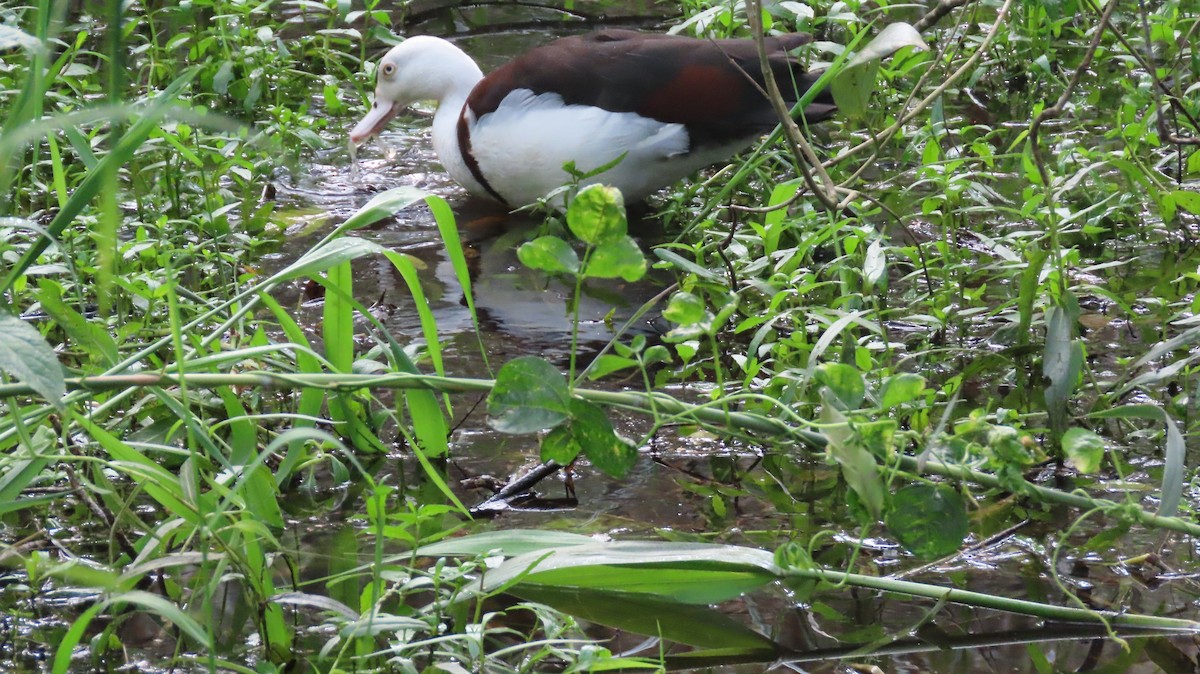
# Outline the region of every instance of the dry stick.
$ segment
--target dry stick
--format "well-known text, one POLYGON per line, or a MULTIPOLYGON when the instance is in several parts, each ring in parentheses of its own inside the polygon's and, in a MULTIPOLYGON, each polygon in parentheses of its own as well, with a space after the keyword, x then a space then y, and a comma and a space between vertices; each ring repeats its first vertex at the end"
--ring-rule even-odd
POLYGON ((804 137, 784 101, 770 65, 766 49, 761 4, 760 0, 745 0, 747 13, 758 54, 768 98, 778 117, 786 140, 808 186, 825 208, 837 211, 838 205, 834 184, 815 152, 804 137), (813 179, 810 168, 820 177, 820 185, 813 179))
POLYGON ((914 107, 906 112, 875 138, 843 151, 823 164, 827 167, 840 163, 851 156, 858 154, 889 138, 901 129, 904 125, 938 100, 948 89, 969 72, 988 50, 995 40, 1014 0, 1006 0, 998 12, 995 20, 984 40, 968 60, 914 107))

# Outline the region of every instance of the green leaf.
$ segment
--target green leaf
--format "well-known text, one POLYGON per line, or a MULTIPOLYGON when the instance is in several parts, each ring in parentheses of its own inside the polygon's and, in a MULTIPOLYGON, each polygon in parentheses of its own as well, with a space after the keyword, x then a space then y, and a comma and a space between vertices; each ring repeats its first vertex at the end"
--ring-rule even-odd
POLYGON ((646 258, 637 244, 629 235, 603 242, 595 248, 588 259, 586 274, 587 278, 614 278, 619 277, 629 282, 637 281, 645 275, 647 267, 646 258))
POLYGON ((1081 473, 1088 474, 1094 473, 1099 470, 1104 454, 1104 447, 1102 438, 1092 431, 1081 428, 1071 428, 1063 435, 1062 446, 1068 463, 1081 473))
POLYGON ((916 400, 926 389, 926 379, 920 375, 909 373, 901 373, 887 378, 883 383, 880 394, 880 408, 889 409, 916 400))
POLYGON ((623 477, 636 463, 638 456, 637 448, 616 434, 609 420, 602 409, 592 403, 576 399, 571 404, 572 418, 570 424, 573 435, 582 448, 583 453, 593 465, 611 477, 623 477))
POLYGON ((676 602, 692 604, 710 604, 731 599, 777 579, 781 575, 772 553, 752 548, 694 543, 669 543, 654 541, 623 541, 573 546, 548 552, 534 552, 511 559, 486 575, 483 589, 492 590, 512 583, 598 589, 658 595, 676 602))
POLYGON ((176 605, 159 595, 142 591, 131 591, 106 598, 90 607, 79 616, 60 640, 52 665, 52 674, 64 674, 71 668, 75 647, 79 644, 92 620, 102 612, 115 605, 131 604, 140 608, 146 612, 157 615, 191 638, 195 644, 206 652, 210 652, 215 647, 212 638, 211 631, 204 628, 192 617, 183 611, 176 605))
POLYGON ((704 606, 688 605, 652 595, 621 592, 611 590, 520 584, 510 591, 519 597, 544 604, 586 620, 635 633, 662 638, 673 642, 713 649, 739 649, 750 654, 758 654, 759 659, 768 659, 779 651, 771 640, 717 610, 704 606))
POLYGON ((888 57, 903 48, 910 47, 918 51, 925 51, 929 49, 919 31, 909 23, 903 22, 893 22, 888 24, 860 51, 849 61, 848 67, 854 67, 870 61, 877 61, 888 57))
POLYGON ((269 469, 261 464, 249 468, 249 472, 243 478, 240 492, 247 509, 256 521, 281 530, 285 525, 282 512, 278 502, 279 491, 269 469))
POLYGON ((401 186, 376 195, 357 211, 333 232, 327 238, 333 238, 349 231, 367 226, 393 215, 399 211, 427 198, 427 194, 411 186, 401 186))
POLYGON ((422 556, 475 556, 485 554, 495 550, 500 550, 502 555, 510 557, 546 549, 557 549, 570 546, 596 543, 596 539, 586 535, 564 532, 524 529, 485 532, 458 538, 451 538, 418 548, 414 554, 422 556))
POLYGON ((580 263, 578 256, 568 243, 557 237, 551 236, 544 236, 525 243, 518 248, 518 259, 525 265, 530 268, 550 273, 559 273, 578 274, 580 263))
POLYGON ((582 452, 596 468, 613 477, 623 477, 636 462, 638 451, 617 435, 603 410, 590 402, 573 398, 570 407, 571 416, 566 422, 553 429, 542 442, 541 457, 543 461, 553 461, 565 465, 571 462, 582 452))
POLYGON ((826 452, 829 458, 838 463, 848 484, 866 507, 872 517, 877 517, 883 509, 884 501, 884 486, 879 474, 875 457, 860 441, 849 425, 845 416, 838 411, 830 398, 834 394, 827 388, 823 388, 821 392, 822 402, 820 417, 827 440, 826 452))
POLYGON ((119 351, 116 342, 103 322, 95 322, 89 321, 62 300, 61 287, 58 283, 45 279, 39 283, 39 289, 36 296, 42 308, 64 331, 76 344, 89 354, 94 361, 108 367, 116 364, 119 359, 119 351))
POLYGON ((905 548, 924 559, 938 558, 958 550, 969 531, 969 523, 961 496, 957 491, 945 485, 916 484, 903 488, 892 497, 885 519, 888 528, 905 548))
POLYGON ((1177 423, 1166 411, 1153 405, 1140 404, 1123 406, 1088 414, 1092 418, 1138 418, 1161 421, 1165 424, 1166 434, 1163 477, 1158 515, 1173 516, 1181 499, 1186 466, 1186 443, 1177 423))
POLYGON ((541 357, 525 356, 510 361, 501 368, 492 391, 488 398, 489 424, 498 431, 513 434, 532 433, 556 426, 570 416, 571 401, 565 376, 541 357))
POLYGON ((853 120, 861 118, 868 108, 870 97, 874 91, 879 67, 877 62, 873 61, 854 66, 843 69, 834 79, 830 88, 838 109, 839 114, 853 120))
POLYGON ((851 365, 840 363, 822 363, 816 370, 814 374, 817 382, 827 387, 832 394, 842 403, 844 409, 858 409, 864 399, 866 389, 864 379, 858 369, 851 365))
POLYGON ((31 437, 32 443, 23 452, 7 454, 5 465, 6 470, 0 477, 0 515, 30 506, 37 502, 33 499, 20 499, 19 497, 26 488, 41 476, 41 472, 53 459, 53 455, 46 456, 57 441, 57 434, 48 426, 42 425, 35 430, 31 437))
POLYGON ((1065 302, 1061 302, 1046 310, 1046 342, 1042 369, 1044 375, 1050 382, 1045 391, 1046 404, 1052 430, 1060 434, 1065 431, 1067 422, 1067 404, 1082 371, 1083 359, 1083 348, 1081 340, 1072 339, 1074 329, 1071 314, 1065 306, 1065 302))
POLYGON ((1194 215, 1200 215, 1200 192, 1189 190, 1177 190, 1172 193, 1176 205, 1194 215))
POLYGON ((588 371, 588 379, 595 380, 601 378, 611 373, 637 366, 639 361, 631 358, 627 358, 610 354, 604 354, 595 360, 588 371))
POLYGON ((355 237, 341 237, 329 241, 310 250, 290 265, 271 278, 275 282, 282 282, 315 275, 336 265, 356 259, 365 255, 382 253, 388 250, 376 243, 355 237))
POLYGON ((928 49, 920 34, 912 25, 902 22, 889 23, 864 49, 850 59, 846 67, 836 74, 831 86, 831 90, 841 113, 851 118, 860 117, 867 108, 867 103, 875 84, 879 61, 908 46, 922 52, 928 49))
POLYGON ((62 407, 61 399, 67 393, 62 369, 54 351, 35 328, 19 318, 6 313, 0 313, 0 369, 31 387, 37 394, 55 406, 62 407))
POLYGON ((700 322, 705 318, 706 310, 704 302, 698 296, 686 291, 678 291, 672 295, 661 316, 669 321, 681 325, 690 325, 700 322))
POLYGON ((617 188, 599 184, 593 184, 582 189, 571 202, 567 210, 567 224, 572 233, 586 243, 593 246, 625 236, 627 229, 626 214, 622 195, 617 188))
POLYGON ((1200 175, 1200 149, 1199 149, 1192 152, 1187 161, 1187 174, 1193 176, 1200 175))
POLYGON ((540 459, 544 462, 553 462, 566 466, 575 460, 582 451, 582 446, 577 440, 569 427, 572 422, 568 421, 552 429, 542 440, 540 450, 540 459))

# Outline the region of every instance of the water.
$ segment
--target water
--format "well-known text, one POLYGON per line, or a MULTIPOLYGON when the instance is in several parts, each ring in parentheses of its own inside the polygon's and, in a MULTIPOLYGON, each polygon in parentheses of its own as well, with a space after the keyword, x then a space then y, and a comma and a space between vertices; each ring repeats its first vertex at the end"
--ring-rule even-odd
MULTIPOLYGON (((562 529, 631 537, 660 535, 772 547, 793 535, 803 542, 819 531, 835 531, 843 544, 818 548, 818 559, 837 568, 846 547, 857 544, 855 520, 836 469, 796 448, 737 445, 668 430, 652 437, 635 469, 624 480, 609 479, 583 464, 573 471, 578 506, 513 508, 487 526, 562 529)), ((1089 671, 1106 663, 1114 671, 1171 671, 1165 663, 1197 655, 1191 638, 1132 640, 1130 653, 1093 630, 1051 625, 1008 614, 950 606, 931 617, 931 603, 861 591, 827 591, 808 601, 778 587, 729 604, 727 611, 817 659, 780 664, 795 671, 844 672, 848 663, 872 663, 885 672, 1035 672, 1042 658, 1054 663, 1058 671, 1089 671), (825 659, 867 643, 892 655, 825 659)), ((332 149, 313 157, 305 172, 279 185, 279 202, 302 213, 323 212, 332 226, 381 190, 407 184, 445 197, 453 207, 471 263, 483 348, 493 366, 522 355, 541 355, 564 369, 570 354, 569 285, 523 269, 514 248, 539 219, 503 213, 466 195, 439 167, 430 146, 428 110, 402 116, 360 153, 356 177, 340 139, 330 138, 332 149)), ((979 513, 974 531, 1005 534, 996 541, 973 541, 965 553, 918 575, 922 581, 1002 595, 1066 603, 1051 577, 1054 567, 1076 593, 1086 593, 1101 606, 1107 599, 1138 612, 1179 617, 1196 615, 1194 583, 1162 582, 1176 570, 1194 568, 1196 548, 1175 546, 1161 533, 1138 530, 1122 543, 1132 550, 1160 549, 1161 558, 1113 565, 1077 551, 1092 537, 1114 524, 1096 516, 1066 535, 1078 512, 1034 507, 1008 498, 979 513)), ((416 206, 358 234, 423 261, 422 283, 434 309, 450 375, 489 378, 472 322, 429 212, 416 206)), ((536 465, 536 440, 499 434, 488 427, 477 399, 457 397, 458 427, 452 439, 452 479, 504 478, 536 465)), ((617 323, 670 282, 661 277, 634 284, 597 285, 581 306, 580 340, 585 358, 612 337, 614 322, 604 318, 615 306, 617 323)), ((421 339, 419 324, 402 280, 381 260, 366 259, 355 264, 356 295, 384 304, 384 325, 403 340, 421 339)), ((459 42, 488 69, 558 31, 481 34, 459 42)), ((888 541, 867 541, 860 552, 882 575, 916 567, 915 561, 888 541)), ((650 425, 644 417, 612 414, 619 432, 640 438, 650 425)), ((313 238, 292 239, 275 257, 281 265, 307 250, 313 238)), ((539 484, 537 491, 556 506, 565 492, 559 477, 539 484)), ((1099 326, 1105 341, 1119 341, 1123 323, 1099 326)), ((489 492, 462 490, 466 504, 479 503, 489 492)), ((729 672, 760 672, 762 663, 715 670, 729 672)), ((635 328, 652 337, 658 328, 648 320, 635 328)), ((686 399, 703 393, 680 387, 670 392, 686 399)), ((513 19, 467 13, 480 22, 513 19)))

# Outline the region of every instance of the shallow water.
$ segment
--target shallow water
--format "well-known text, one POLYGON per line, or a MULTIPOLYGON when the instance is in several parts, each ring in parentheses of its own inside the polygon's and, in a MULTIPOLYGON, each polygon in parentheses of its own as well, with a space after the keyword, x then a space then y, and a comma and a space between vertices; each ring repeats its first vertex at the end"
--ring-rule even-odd
MULTIPOLYGON (((791 448, 731 445, 667 431, 652 439, 632 473, 618 482, 582 465, 574 471, 577 507, 509 510, 484 527, 536 527, 632 536, 653 534, 773 547, 791 535, 802 541, 819 531, 852 532, 857 527, 836 472, 822 461, 791 448)), ((778 588, 732 603, 728 610, 803 650, 834 649, 841 643, 870 643, 885 633, 926 639, 924 644, 883 640, 896 654, 780 665, 797 671, 844 672, 848 663, 869 662, 888 672, 1034 672, 1043 655, 1063 671, 1089 671, 1107 664, 1115 671, 1172 671, 1164 663, 1181 654, 1196 658, 1196 643, 1191 637, 1132 640, 1132 655, 1112 641, 1002 613, 951 607, 926 624, 930 603, 865 592, 822 592, 816 604, 802 603, 778 588), (960 644, 968 634, 984 642, 960 644)), ((407 184, 445 197, 453 208, 474 269, 473 281, 484 351, 493 367, 519 355, 540 355, 565 368, 570 349, 569 286, 523 269, 514 248, 539 221, 529 216, 508 216, 468 196, 441 171, 429 145, 429 110, 399 117, 382 136, 359 151, 359 177, 353 176, 341 138, 329 138, 332 149, 315 155, 302 173, 278 185, 280 206, 327 214, 330 228, 382 189, 407 184)), ((1023 504, 1003 502, 972 528, 993 534, 1017 520, 1025 524, 992 544, 982 544, 942 566, 924 570, 916 579, 1012 597, 1064 602, 1050 574, 1054 551, 1063 545, 1056 569, 1075 591, 1128 604, 1133 611, 1179 617, 1197 616, 1195 583, 1161 582, 1176 568, 1195 568, 1196 548, 1173 546, 1162 534, 1138 530, 1124 540, 1131 550, 1161 549, 1162 567, 1147 562, 1114 567, 1074 553, 1073 548, 1114 524, 1094 517, 1063 541, 1058 538, 1079 514, 1062 510, 1023 510, 1023 504)), ((429 212, 416 206, 357 235, 410 254, 426 264, 421 279, 439 325, 449 375, 489 377, 470 318, 429 212)), ((536 441, 491 431, 476 400, 464 395, 455 402, 465 416, 453 437, 452 479, 492 475, 502 480, 536 464, 536 441)), ((585 357, 609 340, 614 332, 604 316, 615 307, 617 324, 670 281, 653 277, 639 284, 599 286, 581 305, 580 340, 585 357)), ((356 295, 385 305, 383 322, 403 339, 420 339, 419 324, 402 281, 385 262, 367 259, 355 263, 356 295)), ((549 37, 549 31, 473 36, 459 42, 487 67, 549 37)), ((885 574, 915 566, 913 560, 887 541, 867 541, 861 552, 885 574)), ((273 257, 282 266, 306 250, 313 237, 295 237, 273 257)), ((639 438, 649 426, 644 418, 613 415, 618 431, 639 438)), ((1112 323, 1092 336, 1107 343, 1121 342, 1124 325, 1112 323)), ((551 500, 563 495, 558 478, 542 483, 537 490, 551 500)), ((464 490, 460 495, 468 505, 484 500, 488 492, 464 490)), ((758 672, 762 664, 711 670, 729 672, 758 672)), ((635 329, 653 337, 657 326, 646 320, 635 329)), ((671 392, 688 399, 703 393, 678 388, 671 392)))

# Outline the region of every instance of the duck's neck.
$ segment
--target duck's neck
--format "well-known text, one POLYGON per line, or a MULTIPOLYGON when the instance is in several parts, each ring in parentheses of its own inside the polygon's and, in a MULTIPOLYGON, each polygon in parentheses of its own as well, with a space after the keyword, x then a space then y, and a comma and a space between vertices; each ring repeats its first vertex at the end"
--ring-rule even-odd
POLYGON ((452 178, 475 194, 483 194, 484 190, 473 177, 463 158, 460 146, 458 125, 468 96, 477 83, 483 78, 482 72, 470 57, 460 51, 461 58, 456 58, 447 63, 447 77, 443 96, 439 99, 432 126, 433 147, 441 163, 452 178))

